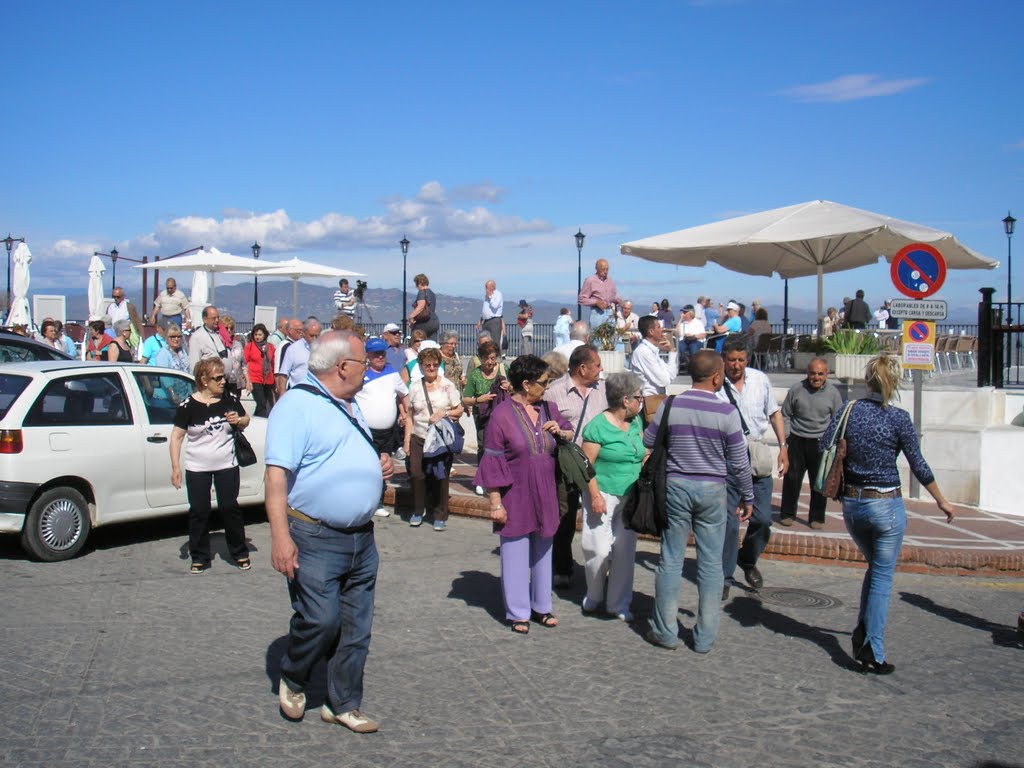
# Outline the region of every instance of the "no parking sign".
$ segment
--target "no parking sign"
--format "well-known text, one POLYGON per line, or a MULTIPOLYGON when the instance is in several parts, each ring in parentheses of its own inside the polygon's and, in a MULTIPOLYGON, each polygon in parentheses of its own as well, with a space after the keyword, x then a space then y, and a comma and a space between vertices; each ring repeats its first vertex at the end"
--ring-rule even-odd
POLYGON ((891 280, 898 291, 913 299, 923 299, 936 293, 942 286, 946 277, 946 263, 940 252, 932 246, 924 243, 912 243, 898 251, 891 264, 891 280))
POLYGON ((916 320, 905 323, 903 327, 902 352, 902 364, 905 369, 934 370, 935 334, 935 323, 931 321, 916 320))

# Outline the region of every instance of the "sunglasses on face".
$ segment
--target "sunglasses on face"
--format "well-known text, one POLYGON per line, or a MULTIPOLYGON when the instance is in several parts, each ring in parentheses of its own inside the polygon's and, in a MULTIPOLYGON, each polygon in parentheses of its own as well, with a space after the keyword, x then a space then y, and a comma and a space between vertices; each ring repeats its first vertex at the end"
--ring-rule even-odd
POLYGON ((218 375, 210 376, 208 381, 220 383, 225 381, 226 377, 223 373, 218 375))

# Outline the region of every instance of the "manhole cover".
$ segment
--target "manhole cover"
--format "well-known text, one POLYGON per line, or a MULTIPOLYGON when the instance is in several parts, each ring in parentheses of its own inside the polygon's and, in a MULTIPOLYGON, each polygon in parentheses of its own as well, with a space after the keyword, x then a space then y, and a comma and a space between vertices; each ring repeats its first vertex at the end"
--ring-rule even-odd
POLYGON ((761 601, 766 603, 795 608, 818 609, 825 609, 837 607, 843 604, 837 599, 824 594, 808 590, 788 588, 763 588, 755 594, 761 601))

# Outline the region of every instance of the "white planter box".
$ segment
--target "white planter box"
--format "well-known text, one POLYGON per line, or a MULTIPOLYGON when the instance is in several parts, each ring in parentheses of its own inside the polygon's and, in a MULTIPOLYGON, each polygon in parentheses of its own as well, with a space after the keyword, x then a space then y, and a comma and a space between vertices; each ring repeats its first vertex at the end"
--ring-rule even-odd
POLYGON ((864 380, 864 371, 867 364, 876 355, 865 355, 837 354, 835 362, 835 374, 837 378, 844 379, 864 380))
POLYGON ((625 356, 623 351, 599 351, 599 355, 601 359, 603 371, 607 374, 625 371, 625 356))

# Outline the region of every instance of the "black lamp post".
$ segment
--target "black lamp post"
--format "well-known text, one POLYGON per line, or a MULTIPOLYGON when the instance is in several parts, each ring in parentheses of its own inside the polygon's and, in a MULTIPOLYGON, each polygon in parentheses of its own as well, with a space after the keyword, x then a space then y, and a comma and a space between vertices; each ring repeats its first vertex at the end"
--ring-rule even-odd
POLYGON ((1012 254, 1011 241, 1016 221, 1009 211, 1006 217, 1002 220, 1007 238, 1007 315, 1006 322, 1008 327, 1007 338, 1007 369, 1013 366, 1013 360, 1012 355, 1014 334, 1010 328, 1013 324, 1012 293, 1012 254))
POLYGON ((410 243, 404 234, 402 239, 399 243, 401 247, 403 258, 403 293, 402 306, 403 310, 402 317, 402 338, 404 338, 407 331, 407 311, 408 311, 406 278, 407 270, 407 256, 410 243))
POLYGON ((578 268, 577 297, 578 301, 577 306, 577 321, 581 321, 582 307, 579 303, 579 296, 582 286, 582 264, 581 259, 582 249, 584 244, 585 236, 579 228, 578 231, 574 236, 578 253, 578 268))
MULTIPOLYGON (((255 309, 258 304, 258 274, 254 274, 254 324, 255 322, 255 309)), ((253 254, 253 258, 257 260, 259 259, 261 251, 261 247, 257 241, 255 241, 251 248, 253 254)))
POLYGON ((14 238, 10 234, 0 242, 5 243, 7 254, 7 273, 6 296, 5 311, 9 316, 11 297, 11 256, 13 244, 16 242, 25 243, 24 237, 14 238))
POLYGON ((112 261, 112 286, 111 295, 113 295, 113 290, 116 285, 116 265, 118 257, 118 252, 116 248, 112 248, 109 255, 112 261))

